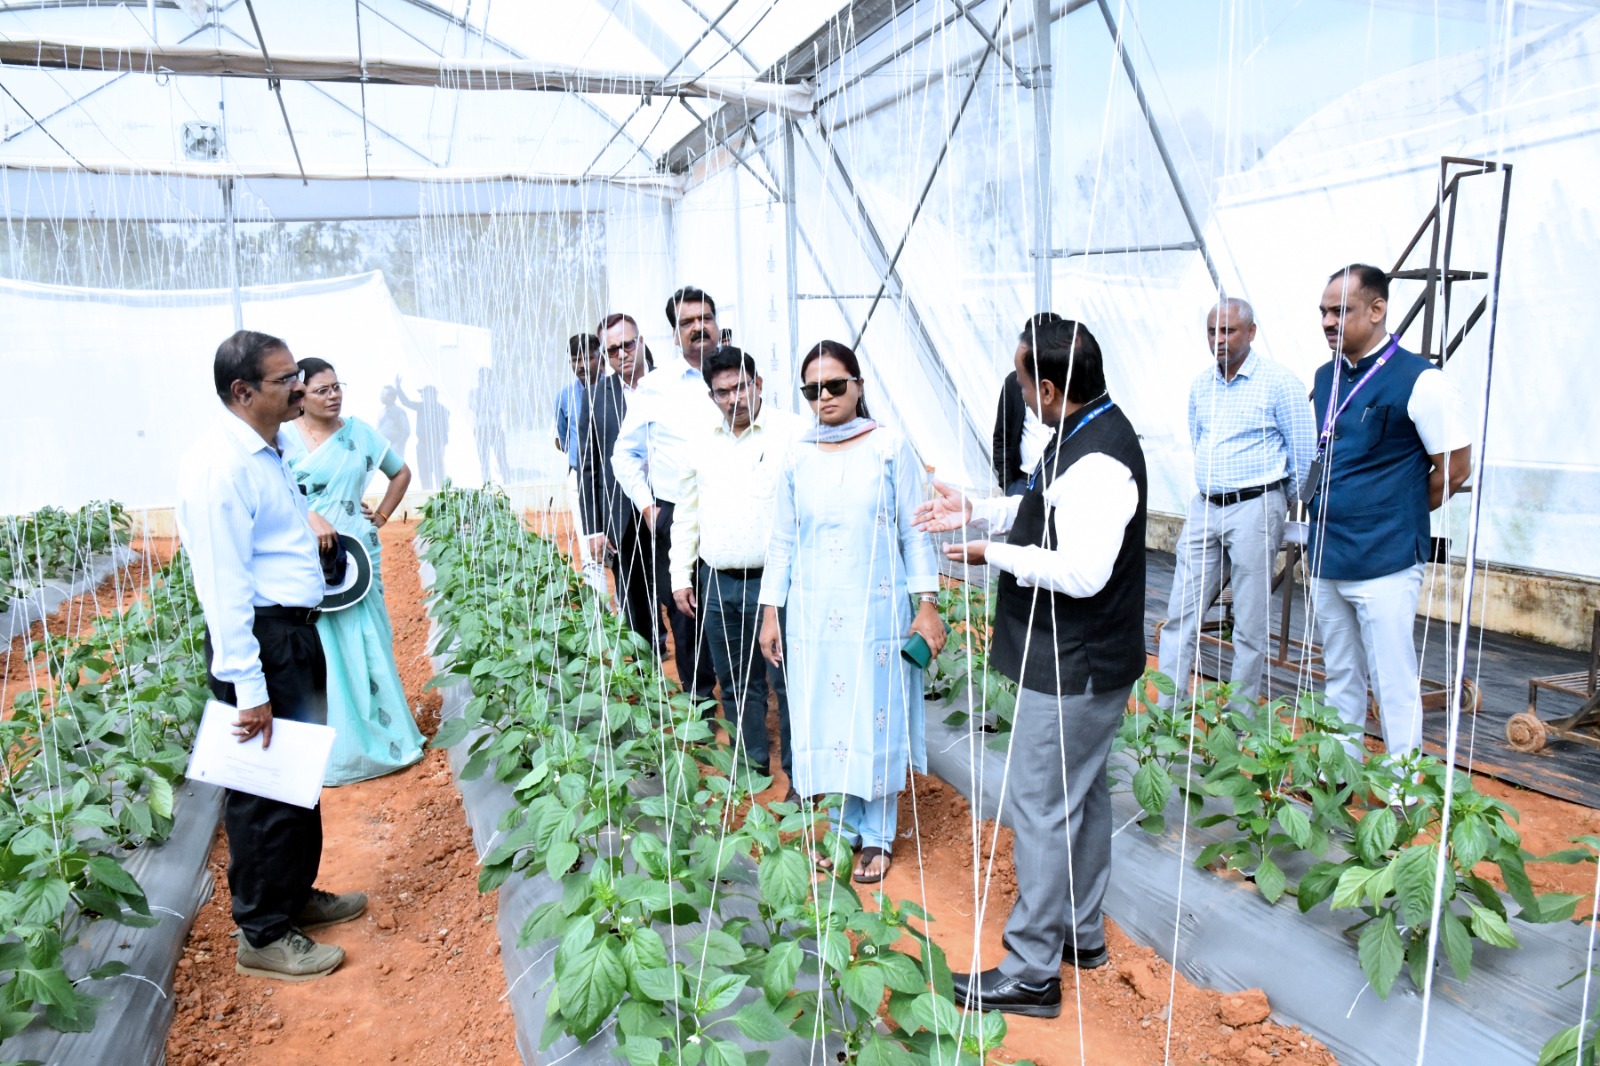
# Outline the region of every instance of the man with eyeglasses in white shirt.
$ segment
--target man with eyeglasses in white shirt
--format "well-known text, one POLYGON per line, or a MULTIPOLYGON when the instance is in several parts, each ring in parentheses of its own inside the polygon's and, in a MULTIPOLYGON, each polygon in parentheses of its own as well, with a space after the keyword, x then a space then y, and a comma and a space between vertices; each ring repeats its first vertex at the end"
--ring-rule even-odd
MULTIPOLYGON (((787 695, 780 670, 767 664, 758 647, 762 615, 759 595, 774 510, 774 494, 787 452, 804 427, 797 416, 762 401, 762 381, 753 358, 734 346, 725 346, 704 359, 701 370, 710 396, 722 415, 690 449, 679 480, 671 546, 672 591, 679 610, 699 617, 721 691, 724 720, 744 766, 759 776, 770 775, 770 741, 766 723, 768 684, 778 697, 782 768, 792 783, 792 760, 787 695)), ((787 799, 799 801, 791 782, 787 799)))
MULTIPOLYGON (((299 416, 306 394, 295 359, 282 339, 242 329, 221 343, 214 358, 214 385, 226 411, 195 443, 182 462, 176 520, 205 619, 208 681, 217 700, 238 708, 233 732, 241 744, 260 736, 263 748, 271 744, 274 718, 326 722, 326 662, 315 623, 325 590, 324 573, 306 499, 285 461, 280 425, 299 416)), ((233 918, 240 931, 236 968, 241 974, 300 982, 330 974, 345 958, 341 947, 313 942, 305 931, 352 920, 364 913, 368 899, 359 891, 337 895, 314 888, 323 844, 320 811, 232 790, 225 793, 223 813, 230 854, 228 873, 233 918)))
POLYGON ((679 609, 671 592, 670 541, 679 483, 689 447, 719 418, 716 407, 711 403, 701 371, 702 360, 721 345, 714 300, 700 288, 686 286, 673 293, 666 303, 666 316, 673 327, 679 354, 645 377, 631 398, 611 456, 616 480, 639 511, 652 535, 650 566, 660 604, 665 609, 674 644, 674 658, 682 690, 703 702, 714 697, 715 674, 693 618, 679 609))

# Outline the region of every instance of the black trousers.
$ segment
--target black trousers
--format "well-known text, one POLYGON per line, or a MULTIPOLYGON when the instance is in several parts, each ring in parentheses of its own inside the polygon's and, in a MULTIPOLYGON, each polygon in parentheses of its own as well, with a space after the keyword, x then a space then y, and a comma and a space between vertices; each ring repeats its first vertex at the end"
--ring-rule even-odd
POLYGON ((617 600, 630 627, 650 643, 658 655, 664 646, 664 632, 654 586, 650 561, 654 558, 653 537, 642 518, 629 506, 630 518, 622 527, 615 539, 616 553, 610 561, 616 584, 617 600))
POLYGON ((700 700, 714 699, 716 678, 709 651, 696 618, 679 611, 672 594, 670 567, 670 537, 675 503, 658 499, 653 539, 654 549, 653 567, 658 600, 665 609, 674 644, 674 658, 682 690, 700 700))
MULTIPOLYGON (((305 905, 318 874, 323 839, 320 806, 310 809, 231 790, 225 793, 223 815, 230 851, 228 875, 234 922, 251 945, 260 948, 283 936, 292 926, 292 916, 305 905)), ((326 724, 326 662, 315 625, 258 617, 252 630, 260 646, 260 656, 274 718, 326 724)), ((235 687, 208 674, 208 682, 217 700, 235 706, 235 687)), ((212 651, 208 632, 205 647, 206 662, 211 663, 212 651)))

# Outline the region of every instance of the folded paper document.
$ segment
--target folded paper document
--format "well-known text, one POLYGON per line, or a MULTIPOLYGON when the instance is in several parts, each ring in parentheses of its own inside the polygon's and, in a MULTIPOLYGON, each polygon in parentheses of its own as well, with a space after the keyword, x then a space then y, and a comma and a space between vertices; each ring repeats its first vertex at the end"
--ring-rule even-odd
POLYGON ((239 710, 214 699, 206 705, 187 771, 188 778, 308 808, 314 807, 318 801, 335 734, 333 727, 279 718, 274 719, 271 746, 264 748, 259 736, 241 744, 233 732, 239 710))

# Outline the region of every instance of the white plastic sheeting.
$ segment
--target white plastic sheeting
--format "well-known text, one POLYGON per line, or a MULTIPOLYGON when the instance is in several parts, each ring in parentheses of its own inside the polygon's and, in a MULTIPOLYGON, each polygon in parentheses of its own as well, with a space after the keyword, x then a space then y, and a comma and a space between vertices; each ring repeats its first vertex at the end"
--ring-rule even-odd
MULTIPOLYGON (((0 373, 13 399, 0 426, 0 513, 25 513, 46 504, 77 506, 91 499, 116 499, 132 507, 161 507, 173 504, 179 460, 196 433, 223 410, 213 388, 211 371, 216 345, 234 330, 230 294, 225 290, 156 293, 72 288, 0 281, 0 320, 6 323, 6 343, 0 347, 0 373)), ((444 464, 446 474, 472 485, 480 482, 469 397, 478 368, 489 365, 490 336, 484 329, 404 317, 396 306, 380 274, 242 290, 244 326, 284 337, 297 357, 318 356, 332 363, 347 386, 344 412, 377 424, 381 389, 399 376, 413 401, 431 383, 450 416, 444 464)), ((413 427, 405 459, 417 469, 415 413, 405 412, 413 427)))
MULTIPOLYGON (((1503 564, 1600 577, 1600 435, 1592 430, 1600 373, 1587 353, 1600 329, 1600 307, 1586 291, 1600 247, 1600 17, 1526 34, 1507 48, 1461 52, 1372 79, 1318 109, 1247 168, 1212 175, 1204 233, 1227 290, 1252 301, 1260 324, 1259 349, 1293 368, 1307 382, 1329 355, 1315 308, 1329 273, 1354 260, 1390 268, 1435 201, 1441 155, 1494 159, 1514 165, 1489 430, 1480 557, 1503 564)), ((798 290, 810 298, 799 301, 799 351, 825 335, 849 341, 886 272, 863 218, 891 250, 907 232, 906 248, 860 348, 870 384, 886 394, 882 415, 907 432, 925 461, 953 480, 988 487, 986 451, 998 393, 1022 320, 1036 309, 1026 250, 1032 204, 1012 164, 1016 101, 980 91, 949 148, 925 211, 911 224, 912 208, 934 158, 923 140, 938 140, 955 110, 947 89, 944 102, 911 98, 890 101, 855 126, 797 123, 798 290), (828 163, 830 147, 843 155, 849 175, 828 163)), ((1189 384, 1209 364, 1203 320, 1217 293, 1199 255, 1192 252, 1055 259, 1053 310, 1090 324, 1107 354, 1109 386, 1141 432, 1150 468, 1152 509, 1182 515, 1194 487, 1185 411, 1189 384)), ((764 224, 766 194, 755 176, 782 187, 782 143, 773 123, 740 148, 756 175, 732 165, 690 190, 676 207, 678 261, 695 263, 702 285, 761 287, 771 246, 782 271, 783 243, 764 224)), ((1131 118, 1101 146, 1100 182, 1058 197, 1057 232, 1077 246, 1183 240, 1182 220, 1125 89, 1113 84, 1107 110, 1131 118)), ((1468 179, 1459 203, 1452 266, 1492 270, 1500 177, 1468 179)), ((1483 391, 1485 316, 1447 368, 1476 420, 1483 391)), ((1453 336, 1489 285, 1458 284, 1449 329, 1453 336)), ((1465 502, 1435 519, 1459 552, 1465 544, 1465 502)), ((1418 282, 1395 282, 1389 324, 1395 327, 1421 288, 1418 282)), ((788 319, 781 297, 766 329, 781 338, 788 319)), ((1179 141, 1180 171, 1198 167, 1179 141)), ((1404 339, 1421 348, 1420 316, 1404 339)))

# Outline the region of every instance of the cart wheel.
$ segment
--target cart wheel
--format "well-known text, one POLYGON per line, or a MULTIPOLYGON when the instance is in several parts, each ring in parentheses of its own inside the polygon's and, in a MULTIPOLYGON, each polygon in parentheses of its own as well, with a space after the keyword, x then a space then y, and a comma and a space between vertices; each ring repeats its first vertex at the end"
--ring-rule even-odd
POLYGON ((1514 750, 1530 753, 1536 753, 1545 747, 1549 733, 1544 722, 1534 714, 1524 712, 1513 715, 1507 722, 1505 730, 1507 741, 1514 750))

